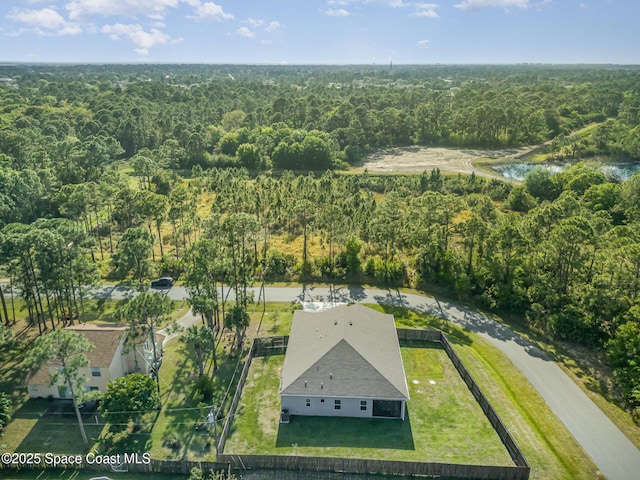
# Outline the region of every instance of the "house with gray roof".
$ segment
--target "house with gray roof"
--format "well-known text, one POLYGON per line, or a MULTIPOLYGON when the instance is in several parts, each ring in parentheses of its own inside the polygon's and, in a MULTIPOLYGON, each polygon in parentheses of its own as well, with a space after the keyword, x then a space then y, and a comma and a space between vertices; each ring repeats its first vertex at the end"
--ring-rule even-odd
POLYGON ((400 418, 404 420, 409 394, 393 315, 381 313, 358 304, 350 306, 345 305, 318 312, 296 310, 293 320, 282 372, 280 387, 281 409, 292 415, 400 418))

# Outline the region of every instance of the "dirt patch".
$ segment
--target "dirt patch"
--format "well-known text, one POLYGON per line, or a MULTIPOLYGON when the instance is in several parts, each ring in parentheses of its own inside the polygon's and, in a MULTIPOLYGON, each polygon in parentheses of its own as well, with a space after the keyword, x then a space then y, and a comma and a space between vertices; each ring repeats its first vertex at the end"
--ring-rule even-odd
POLYGON ((444 173, 455 173, 470 174, 474 171, 476 175, 492 178, 499 178, 504 180, 504 177, 479 168, 473 165, 474 160, 482 158, 503 159, 507 160, 521 156, 528 149, 512 149, 493 151, 465 149, 461 150, 442 148, 418 147, 404 147, 384 150, 371 155, 366 158, 361 166, 362 169, 366 169, 371 172, 417 172, 430 171, 437 168, 444 173))

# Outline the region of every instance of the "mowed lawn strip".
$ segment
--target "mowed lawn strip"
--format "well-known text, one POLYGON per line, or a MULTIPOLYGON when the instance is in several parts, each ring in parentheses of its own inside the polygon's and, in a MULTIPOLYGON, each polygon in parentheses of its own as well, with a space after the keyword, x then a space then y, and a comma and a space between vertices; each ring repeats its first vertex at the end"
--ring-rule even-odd
POLYGON ((230 453, 320 456, 495 465, 512 465, 510 457, 444 351, 437 346, 433 348, 402 348, 411 399, 408 404, 408 420, 339 418, 294 416, 288 425, 279 425, 279 404, 278 387, 284 356, 278 355, 256 358, 252 363, 225 452, 230 453))
POLYGON ((371 307, 377 310, 394 314, 398 327, 407 328, 436 328, 446 332, 454 348, 489 400, 507 427, 530 464, 532 480, 590 478, 598 478, 597 467, 530 383, 505 355, 487 341, 476 335, 437 317, 401 308, 375 305, 371 307))

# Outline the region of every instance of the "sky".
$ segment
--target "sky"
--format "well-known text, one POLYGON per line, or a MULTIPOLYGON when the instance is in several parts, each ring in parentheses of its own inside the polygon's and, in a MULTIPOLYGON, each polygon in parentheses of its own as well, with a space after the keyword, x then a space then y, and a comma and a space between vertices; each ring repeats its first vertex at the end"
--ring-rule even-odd
POLYGON ((214 0, 0 0, 0 63, 199 63, 222 64, 476 64, 551 63, 640 64, 640 0, 214 0))

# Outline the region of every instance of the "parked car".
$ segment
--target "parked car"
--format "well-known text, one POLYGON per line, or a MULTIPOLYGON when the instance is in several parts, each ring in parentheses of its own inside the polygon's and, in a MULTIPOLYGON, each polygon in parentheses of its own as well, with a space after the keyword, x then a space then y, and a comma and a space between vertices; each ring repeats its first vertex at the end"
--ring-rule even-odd
POLYGON ((172 287, 174 283, 174 279, 171 277, 166 276, 168 277, 162 277, 158 279, 153 280, 151 283, 151 287, 154 288, 168 287, 172 287))

